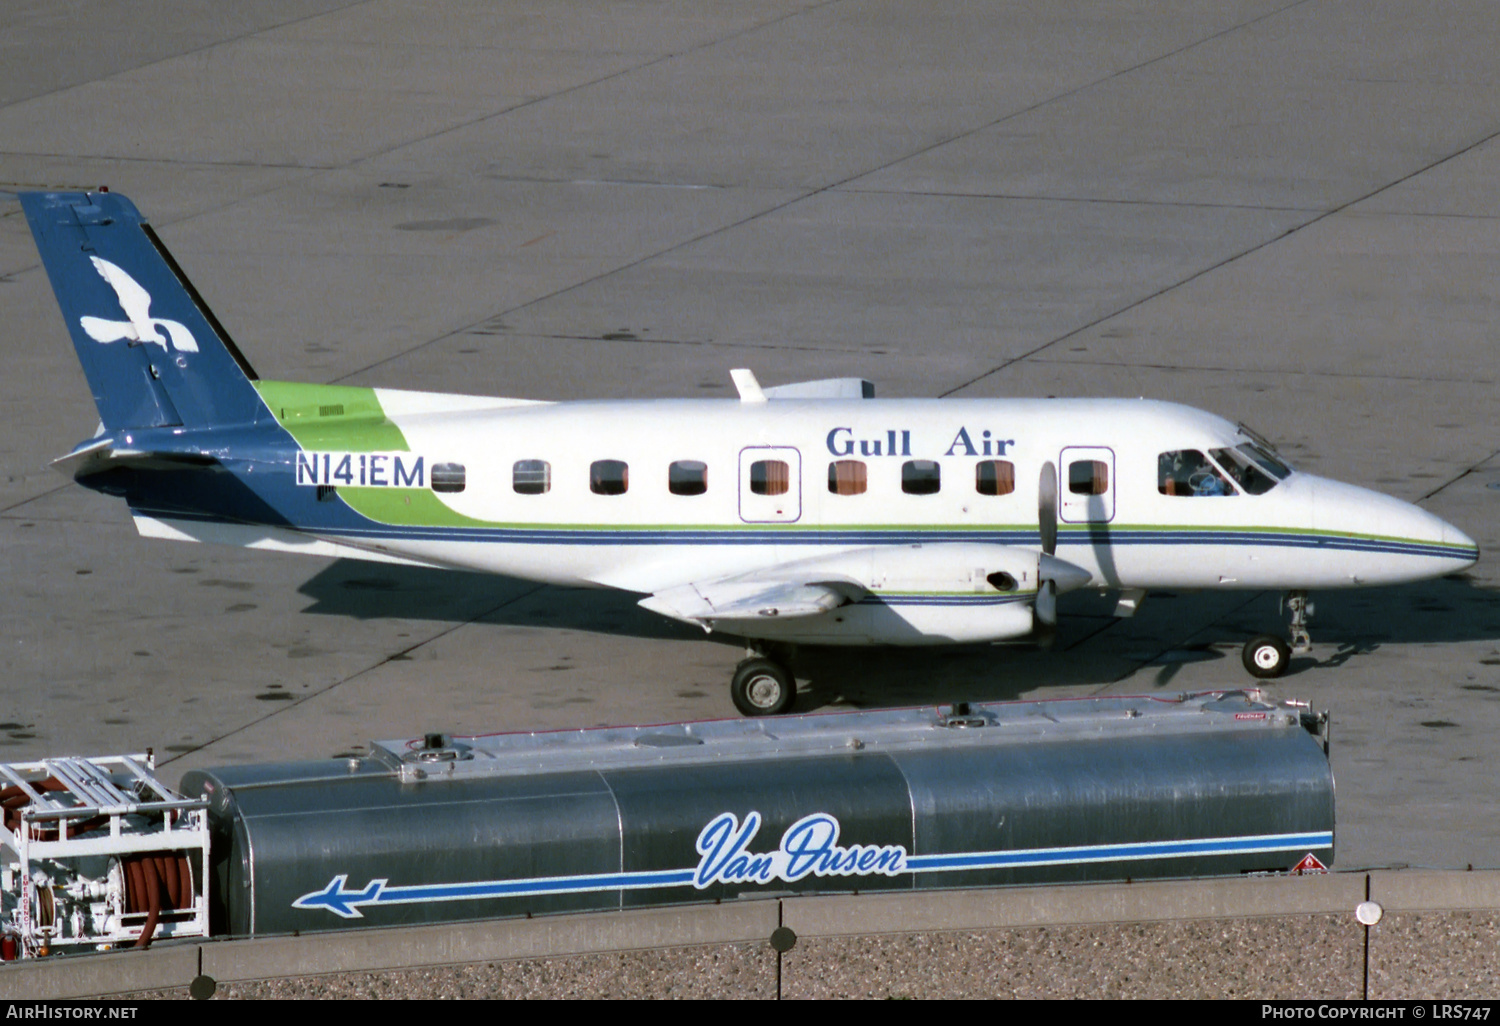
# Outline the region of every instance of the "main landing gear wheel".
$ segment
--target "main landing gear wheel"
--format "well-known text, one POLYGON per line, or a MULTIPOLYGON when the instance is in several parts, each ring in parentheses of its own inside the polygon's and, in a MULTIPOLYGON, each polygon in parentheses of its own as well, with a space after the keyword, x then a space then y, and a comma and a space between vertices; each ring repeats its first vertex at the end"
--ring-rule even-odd
POLYGON ((751 717, 777 715, 789 710, 795 700, 796 688, 795 679, 787 669, 775 661, 765 658, 751 658, 743 661, 737 667, 731 683, 731 697, 735 706, 743 715, 751 717))
POLYGON ((1252 639, 1244 646, 1242 657, 1245 668, 1255 677, 1263 679, 1278 678, 1285 674, 1290 660, 1291 650, 1290 646, 1279 638, 1269 635, 1263 635, 1252 639))

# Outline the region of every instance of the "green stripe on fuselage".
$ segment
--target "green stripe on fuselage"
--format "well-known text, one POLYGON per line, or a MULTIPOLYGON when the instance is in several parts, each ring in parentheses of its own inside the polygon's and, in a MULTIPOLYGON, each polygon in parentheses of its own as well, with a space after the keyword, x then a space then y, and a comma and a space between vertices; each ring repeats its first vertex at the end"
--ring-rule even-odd
POLYGON ((254 384, 263 400, 283 428, 287 430, 304 450, 365 452, 376 451, 410 451, 399 428, 387 419, 373 389, 360 387, 259 381, 254 384))
MULTIPOLYGON (((304 451, 365 452, 411 452, 401 429, 388 419, 373 388, 266 381, 254 383, 267 407, 304 451)), ((338 495, 352 510, 378 523, 400 526, 487 526, 486 522, 466 517, 447 506, 429 488, 377 488, 339 485, 338 495)))

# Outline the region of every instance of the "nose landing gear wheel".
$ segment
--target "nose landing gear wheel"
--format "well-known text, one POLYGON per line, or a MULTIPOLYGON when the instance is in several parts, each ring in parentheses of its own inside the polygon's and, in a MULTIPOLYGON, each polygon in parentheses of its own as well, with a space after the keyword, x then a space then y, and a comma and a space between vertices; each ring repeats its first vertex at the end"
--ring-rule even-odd
POLYGON ((746 717, 777 715, 789 710, 795 699, 796 688, 795 680, 788 670, 775 661, 764 658, 753 658, 742 661, 737 667, 731 683, 731 698, 736 708, 746 717))
POLYGON ((1263 679, 1279 678, 1286 672, 1290 660, 1291 650, 1287 643, 1276 637, 1268 635, 1264 635, 1251 639, 1243 648, 1242 657, 1245 668, 1255 677, 1263 679))

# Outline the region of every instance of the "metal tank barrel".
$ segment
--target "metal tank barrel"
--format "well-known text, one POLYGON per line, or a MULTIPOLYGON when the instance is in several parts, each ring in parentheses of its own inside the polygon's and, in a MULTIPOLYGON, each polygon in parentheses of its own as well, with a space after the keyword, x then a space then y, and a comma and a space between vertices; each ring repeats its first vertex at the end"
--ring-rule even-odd
POLYGON ((379 742, 367 758, 223 768, 186 774, 180 790, 207 798, 213 836, 215 933, 249 935, 421 923, 722 900, 777 893, 869 891, 1287 871, 1308 855, 1332 863, 1335 795, 1327 755, 1327 716, 1250 690, 1161 698, 1110 698, 971 705, 648 726, 379 742))

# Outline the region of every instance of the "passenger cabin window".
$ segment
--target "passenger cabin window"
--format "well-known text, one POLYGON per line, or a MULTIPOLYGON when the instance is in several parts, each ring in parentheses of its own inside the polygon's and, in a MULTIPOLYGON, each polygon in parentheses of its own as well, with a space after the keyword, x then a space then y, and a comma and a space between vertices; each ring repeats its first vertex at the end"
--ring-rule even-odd
POLYGON ((707 488, 707 470, 705 462, 689 460, 680 460, 669 464, 669 490, 672 494, 688 496, 704 494, 707 488))
POLYGON ((867 488, 867 471, 866 464, 857 460, 841 460, 830 462, 828 470, 828 488, 831 493, 839 495, 854 495, 866 493, 867 488))
POLYGON ((459 493, 464 491, 466 486, 466 474, 464 465, 457 463, 442 463, 433 465, 430 472, 430 482, 432 491, 442 493, 459 493))
POLYGON ((1011 462, 998 460, 983 460, 976 465, 976 491, 981 495, 996 496, 1011 494, 1015 489, 1014 466, 1011 462))
POLYGON ((626 463, 619 460, 608 459, 595 461, 591 464, 590 479, 591 492, 604 495, 616 495, 625 493, 628 488, 628 467, 626 463))
POLYGON ((550 462, 543 460, 519 460, 513 464, 513 488, 516 493, 528 495, 544 494, 550 490, 550 462))
POLYGON ((937 462, 928 460, 912 460, 904 463, 902 469, 902 491, 909 494, 923 495, 939 493, 941 487, 940 466, 937 462))
POLYGON ((1096 460, 1081 460, 1070 463, 1068 473, 1068 487, 1071 494, 1086 495, 1101 495, 1109 492, 1109 471, 1107 462, 1096 460))
POLYGON ((1218 469, 1202 452, 1195 450, 1166 451, 1159 455, 1158 489, 1161 494, 1171 496, 1222 496, 1235 494, 1235 489, 1218 469))
POLYGON ((779 495, 787 493, 790 488, 790 469, 788 463, 778 460, 761 460, 750 464, 750 488, 753 493, 759 495, 779 495))
MULTIPOLYGON (((1243 445, 1234 449, 1210 449, 1210 454, 1240 486, 1246 492, 1252 495, 1260 495, 1275 487, 1279 480, 1268 467, 1258 462, 1251 454, 1251 447, 1243 445)), ((1283 469, 1284 465, 1277 463, 1283 469)))

